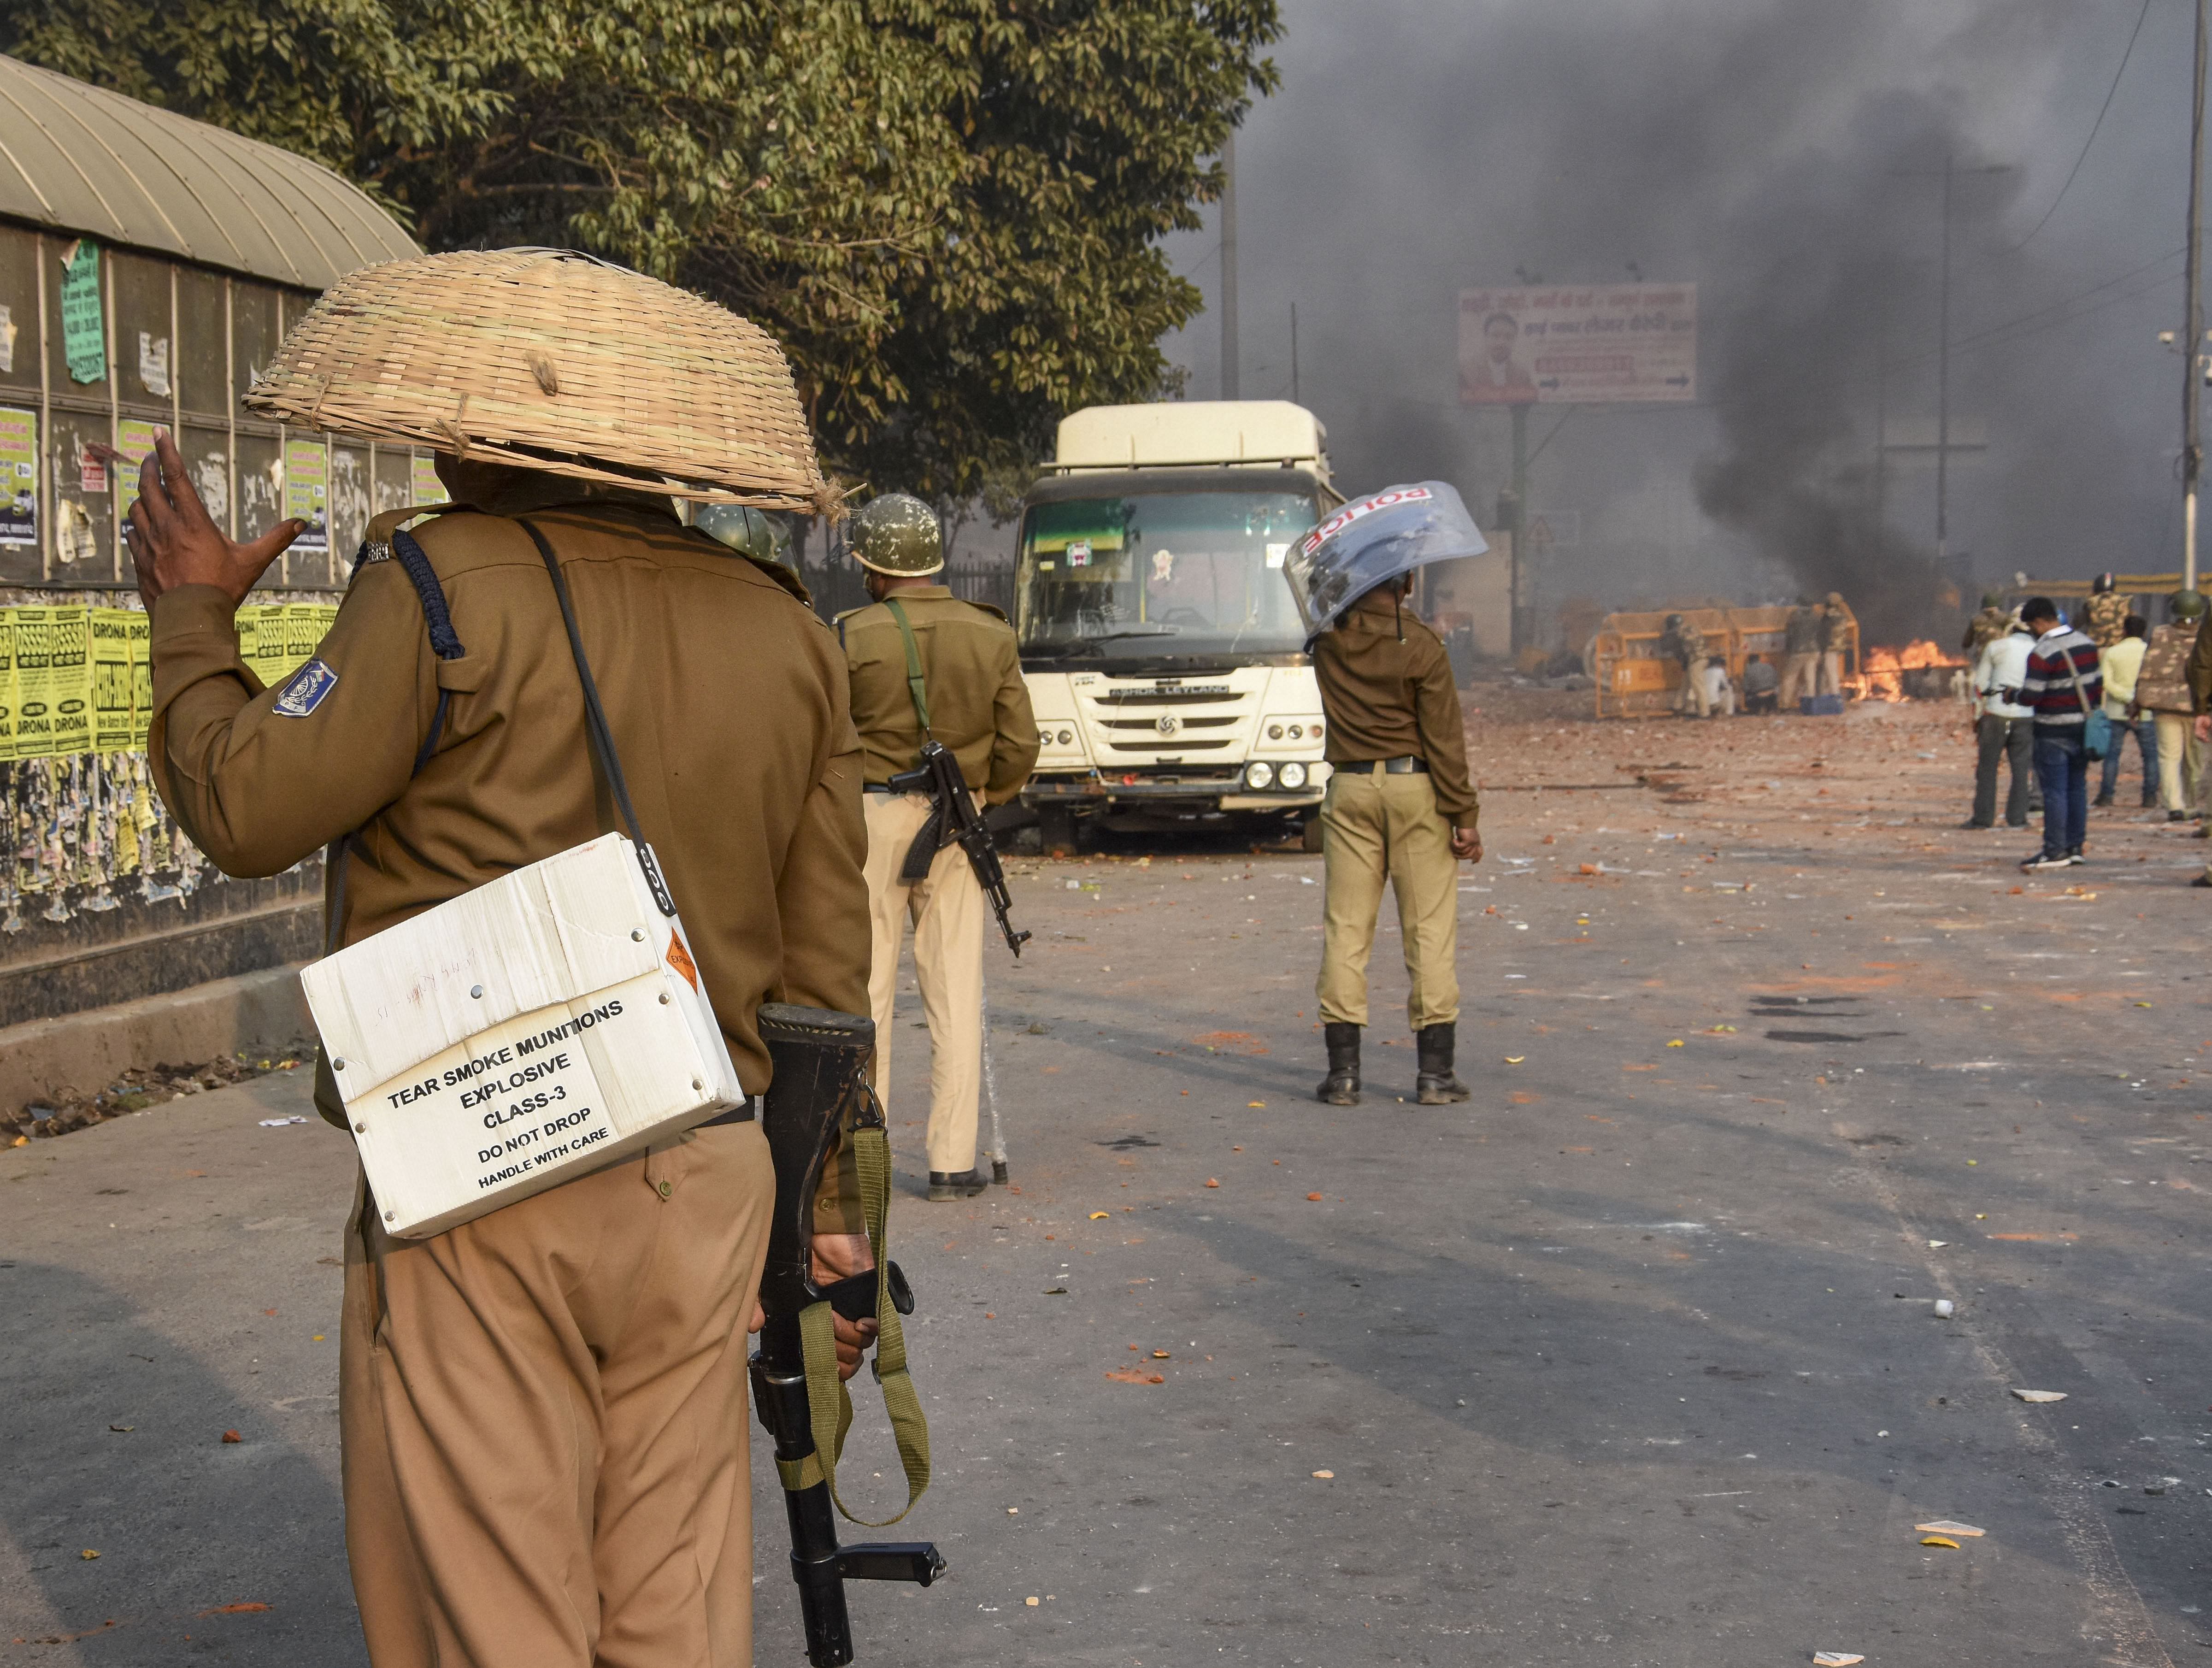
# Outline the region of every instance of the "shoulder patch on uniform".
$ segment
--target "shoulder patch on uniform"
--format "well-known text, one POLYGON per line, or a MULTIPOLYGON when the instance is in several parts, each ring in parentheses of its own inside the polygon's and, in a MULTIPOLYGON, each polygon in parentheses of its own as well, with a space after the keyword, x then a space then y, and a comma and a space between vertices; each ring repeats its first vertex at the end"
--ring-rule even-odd
POLYGON ((277 715, 301 719, 313 714, 337 684, 338 673, 318 656, 300 667, 283 687, 272 709, 277 715))
POLYGON ((1008 617, 1003 610, 993 604, 974 600, 962 600, 967 601, 968 606, 988 615, 1003 624, 1010 624, 1008 617))

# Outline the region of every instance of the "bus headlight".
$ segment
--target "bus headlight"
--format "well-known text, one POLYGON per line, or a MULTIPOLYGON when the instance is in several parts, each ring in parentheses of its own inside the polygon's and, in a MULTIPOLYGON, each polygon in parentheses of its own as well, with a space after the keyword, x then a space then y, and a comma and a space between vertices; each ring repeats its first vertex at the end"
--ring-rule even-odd
POLYGON ((1280 768, 1279 776, 1281 786, 1287 789, 1300 789, 1306 784, 1308 776, 1307 766, 1300 761, 1285 762, 1280 768))
POLYGON ((1276 774, 1275 767, 1266 761, 1255 761, 1249 765, 1246 771, 1246 782, 1248 787, 1255 790, 1266 790, 1274 782, 1276 774))
POLYGON ((1073 741, 1073 736, 1071 731, 1064 728, 1058 732, 1057 740, 1060 746, 1065 746, 1071 745, 1073 741))

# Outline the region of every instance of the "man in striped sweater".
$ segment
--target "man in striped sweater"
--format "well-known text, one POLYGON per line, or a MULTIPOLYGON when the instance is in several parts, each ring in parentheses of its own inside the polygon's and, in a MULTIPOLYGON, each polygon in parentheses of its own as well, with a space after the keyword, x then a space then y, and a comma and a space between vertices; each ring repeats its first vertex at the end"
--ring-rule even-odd
POLYGON ((2022 864, 2023 870, 2056 869, 2082 863, 2087 817, 2087 764, 2083 735, 2088 713, 2097 709, 2103 698, 2099 651, 2092 638, 2064 624, 2051 599, 2031 598, 2020 611, 2023 625, 2037 638, 2027 660, 2019 703, 2033 712, 2035 766, 2045 807, 2043 849, 2022 864))

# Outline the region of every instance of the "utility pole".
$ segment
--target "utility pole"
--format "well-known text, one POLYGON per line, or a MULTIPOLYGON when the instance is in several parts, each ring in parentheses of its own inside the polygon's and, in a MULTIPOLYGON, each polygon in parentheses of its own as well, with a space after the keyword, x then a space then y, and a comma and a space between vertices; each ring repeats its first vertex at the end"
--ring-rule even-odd
POLYGON ((1220 279, 1222 289, 1220 389, 1223 400, 1239 399, 1238 290, 1237 257, 1236 173, 1233 126, 1221 148, 1224 181, 1221 203, 1220 279))
MULTIPOLYGON (((2009 166, 1993 164, 1963 169, 1957 167, 1954 155, 1947 149, 1940 173, 1942 186, 1940 196, 1941 228, 1936 460, 1936 554, 1939 565, 1948 554, 1948 478, 1950 446, 1948 424, 1952 271, 1952 213, 1954 180, 1960 174, 1993 175, 2011 171, 2009 166)), ((1905 177, 1934 177, 1938 170, 1899 170, 1905 177)))
POLYGON ((1942 215, 1936 479, 1936 556, 1940 569, 1948 553, 1948 465, 1949 444, 1948 419, 1951 272, 1951 204, 1954 169, 1953 155, 1946 149, 1941 197, 1942 215))
POLYGON ((2182 583, 2185 589, 2196 589, 2197 576, 2197 484, 2202 460, 2199 426, 2204 328, 2200 290, 2207 53, 2207 0, 2196 0, 2195 16, 2189 193, 2185 277, 2184 393, 2181 466, 2184 494, 2182 583))
POLYGON ((1524 643, 1534 640, 1529 617, 1534 603, 1524 596, 1523 569, 1528 461, 1528 401, 1519 401, 1511 405, 1511 484, 1500 501, 1498 518, 1509 536, 1510 643, 1516 660, 1524 643))
POLYGON ((1294 301, 1290 307, 1291 336, 1291 350, 1293 404, 1303 405, 1300 391, 1297 313, 1297 306, 1294 301))
POLYGON ((1875 298, 1877 315, 1877 342, 1875 364, 1876 437, 1875 455, 1874 494, 1876 525, 1886 523, 1887 494, 1886 465, 1887 454, 1887 306, 1886 292, 1878 290, 1875 298))

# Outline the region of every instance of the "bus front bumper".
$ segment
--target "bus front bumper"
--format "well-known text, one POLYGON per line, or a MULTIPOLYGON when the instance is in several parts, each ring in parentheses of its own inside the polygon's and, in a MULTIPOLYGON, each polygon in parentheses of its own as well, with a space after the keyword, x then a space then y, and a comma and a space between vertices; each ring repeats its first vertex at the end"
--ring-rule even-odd
POLYGON ((1147 775, 1128 779, 1093 775, 1033 777, 1021 790, 1021 800, 1029 806, 1085 806, 1102 809, 1112 805, 1158 806, 1171 802, 1200 803, 1224 811, 1285 812, 1320 806, 1324 787, 1317 783, 1297 790, 1250 791, 1244 787, 1240 775, 1232 776, 1147 775))

